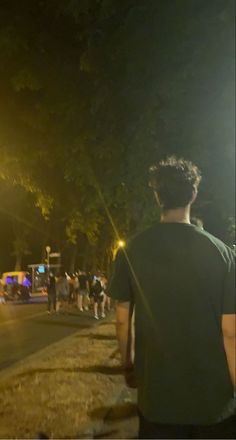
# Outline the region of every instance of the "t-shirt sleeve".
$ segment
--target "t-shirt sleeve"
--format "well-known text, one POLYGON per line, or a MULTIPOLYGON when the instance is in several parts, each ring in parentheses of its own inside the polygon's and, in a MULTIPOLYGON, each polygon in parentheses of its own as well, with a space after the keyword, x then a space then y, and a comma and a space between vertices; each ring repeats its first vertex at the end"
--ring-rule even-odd
POLYGON ((236 312, 236 304, 235 283, 235 254, 233 251, 229 250, 228 254, 227 263, 227 268, 225 277, 224 281, 223 302, 223 307, 222 314, 235 314, 236 312))
POLYGON ((109 294, 112 298, 119 301, 130 302, 133 300, 133 295, 131 283, 131 275, 128 262, 125 254, 122 249, 117 255, 114 267, 113 274, 110 279, 108 288, 109 294))

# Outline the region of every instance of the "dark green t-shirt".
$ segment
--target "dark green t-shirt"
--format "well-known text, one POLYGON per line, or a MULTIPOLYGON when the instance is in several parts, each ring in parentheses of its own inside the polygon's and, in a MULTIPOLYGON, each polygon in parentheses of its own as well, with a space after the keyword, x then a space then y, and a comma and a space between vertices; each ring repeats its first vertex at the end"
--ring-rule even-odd
POLYGON ((219 240, 196 226, 178 223, 158 223, 134 239, 127 249, 118 254, 110 287, 111 296, 120 301, 135 301, 135 367, 138 383, 138 404, 141 411, 147 419, 154 422, 174 424, 214 424, 231 415, 234 407, 233 396, 233 388, 228 369, 221 327, 221 315, 235 313, 235 302, 234 279, 235 267, 233 251, 219 240))

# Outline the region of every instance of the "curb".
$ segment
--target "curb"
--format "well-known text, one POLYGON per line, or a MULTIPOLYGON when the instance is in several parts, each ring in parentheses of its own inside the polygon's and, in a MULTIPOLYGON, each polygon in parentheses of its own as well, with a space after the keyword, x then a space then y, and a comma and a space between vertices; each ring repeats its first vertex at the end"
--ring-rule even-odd
MULTIPOLYGON (((77 337, 78 334, 85 334, 93 329, 97 327, 102 323, 95 321, 91 327, 81 329, 74 333, 61 339, 58 341, 53 343, 30 355, 8 367, 3 369, 0 373, 0 381, 6 380, 13 376, 16 376, 23 372, 29 365, 29 364, 38 360, 38 359, 42 360, 51 354, 52 350, 56 352, 61 351, 67 345, 68 341, 72 340, 77 337)), ((112 320, 112 316, 111 318, 103 321, 104 322, 109 322, 109 320, 112 320)), ((3 385, 1 383, 0 387, 3 385)))
MULTIPOLYGON (((109 394, 107 400, 103 401, 101 408, 99 403, 99 408, 94 407, 91 413, 88 414, 89 418, 85 425, 81 426, 82 430, 77 432, 74 438, 79 439, 91 439, 112 438, 112 432, 116 437, 122 435, 118 438, 136 438, 136 424, 133 423, 134 419, 132 413, 130 416, 130 408, 136 404, 135 400, 130 399, 130 389, 126 386, 123 378, 121 377, 116 386, 109 394), (98 408, 100 412, 96 412, 98 408)), ((1 388, 8 387, 11 378, 17 379, 17 377, 34 367, 37 361, 43 362, 49 358, 49 363, 51 358, 62 352, 68 345, 73 344, 78 337, 84 335, 89 338, 94 336, 100 327, 104 324, 112 325, 114 322, 114 316, 112 315, 101 321, 95 321, 91 327, 78 330, 74 333, 28 356, 22 360, 7 368, 0 372, 1 388)), ((38 432, 34 438, 40 439, 43 438, 50 438, 43 432, 38 432)), ((116 348, 108 356, 104 356, 104 361, 113 358, 117 352, 116 348)))

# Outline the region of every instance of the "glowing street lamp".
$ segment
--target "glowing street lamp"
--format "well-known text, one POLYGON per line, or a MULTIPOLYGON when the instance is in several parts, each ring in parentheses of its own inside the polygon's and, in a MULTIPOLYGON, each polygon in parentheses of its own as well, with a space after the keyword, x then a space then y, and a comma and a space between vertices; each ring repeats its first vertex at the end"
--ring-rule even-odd
POLYGON ((120 249, 124 248, 126 244, 124 240, 118 240, 114 245, 112 252, 112 259, 115 260, 116 255, 119 249, 120 249))
POLYGON ((119 240, 118 243, 117 242, 119 248, 124 248, 125 246, 125 241, 121 240, 119 240))

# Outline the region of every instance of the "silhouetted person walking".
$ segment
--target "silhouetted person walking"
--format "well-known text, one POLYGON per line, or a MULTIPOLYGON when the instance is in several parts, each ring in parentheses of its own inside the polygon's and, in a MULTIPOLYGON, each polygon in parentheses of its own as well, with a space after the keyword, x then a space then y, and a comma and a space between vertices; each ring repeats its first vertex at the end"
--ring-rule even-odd
POLYGON ((48 282, 47 286, 48 300, 48 313, 55 312, 56 312, 56 281, 54 275, 51 273, 50 273, 48 282))
POLYGON ((56 286, 57 306, 57 312, 62 311, 63 308, 65 312, 65 308, 68 303, 69 297, 69 284, 66 275, 64 271, 62 271, 58 279, 57 278, 56 286))

